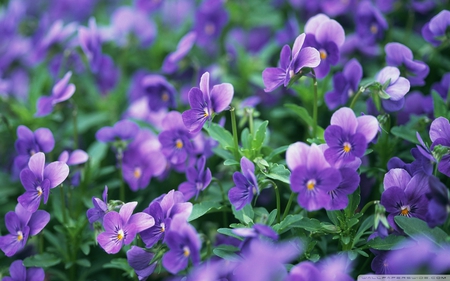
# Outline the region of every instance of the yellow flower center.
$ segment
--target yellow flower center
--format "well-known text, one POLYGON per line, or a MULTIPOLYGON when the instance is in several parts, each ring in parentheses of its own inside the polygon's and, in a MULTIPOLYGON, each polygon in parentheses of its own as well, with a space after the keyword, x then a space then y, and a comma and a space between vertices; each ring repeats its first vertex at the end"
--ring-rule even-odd
POLYGON ((208 109, 206 108, 204 108, 204 112, 203 117, 205 117, 205 118, 209 116, 208 109))
POLYGON ((312 179, 308 181, 306 187, 307 185, 307 189, 309 190, 313 190, 315 188, 316 182, 314 179, 312 179))
POLYGON ((22 241, 23 239, 23 235, 22 231, 18 231, 17 234, 17 239, 18 241, 22 241))
POLYGON ((36 187, 36 191, 38 192, 38 196, 41 196, 43 194, 43 190, 42 190, 41 186, 37 186, 39 187, 36 187))
POLYGON ((327 52, 325 50, 321 49, 320 52, 320 56, 321 60, 325 60, 327 57, 327 52))
POLYGON ((206 24, 204 29, 206 34, 209 35, 210 35, 214 34, 215 30, 215 27, 213 23, 208 23, 206 24))
POLYGON ((117 233, 117 238, 120 242, 124 237, 124 233, 122 229, 120 229, 117 233))
POLYGON ((289 75, 291 79, 295 74, 293 70, 289 70, 289 75))
POLYGON ((136 179, 137 177, 137 179, 141 177, 142 173, 142 171, 140 167, 136 167, 134 170, 133 174, 136 179))
POLYGON ((165 91, 163 92, 161 97, 162 101, 167 102, 169 99, 169 94, 165 91))
POLYGON ((176 148, 179 149, 183 148, 183 142, 179 139, 177 139, 175 143, 176 148))
POLYGON ((184 246, 183 249, 183 254, 186 258, 187 257, 190 255, 190 251, 188 247, 186 246, 184 246))
POLYGON ((30 150, 29 154, 30 152, 30 156, 32 156, 36 153, 34 149, 33 149, 31 150, 30 150))
POLYGON ((161 229, 161 233, 165 232, 165 223, 161 223, 160 225, 161 229))
POLYGON ((378 28, 376 24, 374 23, 373 23, 370 28, 370 30, 372 34, 376 34, 378 32, 378 28))
POLYGON ((350 143, 346 142, 344 144, 343 150, 345 150, 343 151, 347 153, 351 151, 352 147, 350 143))
POLYGON ((408 216, 410 212, 410 211, 408 206, 403 206, 401 209, 401 213, 399 213, 403 216, 408 216))

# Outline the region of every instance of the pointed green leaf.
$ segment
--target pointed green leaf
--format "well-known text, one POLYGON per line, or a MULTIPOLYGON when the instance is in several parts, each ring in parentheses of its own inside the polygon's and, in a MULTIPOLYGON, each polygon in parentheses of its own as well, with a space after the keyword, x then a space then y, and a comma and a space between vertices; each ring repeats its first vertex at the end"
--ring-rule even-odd
POLYGON ((396 216, 395 221, 404 231, 407 235, 416 240, 419 239, 426 239, 436 244, 437 246, 442 247, 442 244, 446 242, 448 236, 443 230, 438 227, 432 228, 428 227, 427 223, 417 218, 412 217, 396 216))
POLYGON ((223 206, 218 202, 205 201, 194 205, 193 206, 192 212, 188 219, 188 221, 192 221, 210 212, 214 209, 215 209, 215 211, 221 208, 223 206))
POLYGON ((236 210, 234 206, 232 208, 233 213, 236 219, 237 219, 242 223, 245 225, 253 224, 254 214, 254 212, 252 206, 249 204, 239 210, 236 210))
POLYGON ((261 148, 263 144, 267 134, 267 130, 268 122, 267 120, 263 122, 262 122, 256 131, 254 137, 252 141, 252 149, 256 150, 254 151, 259 151, 261 148))
POLYGON ((56 256, 56 255, 48 253, 44 253, 42 254, 38 254, 27 258, 23 260, 23 263, 25 267, 50 267, 59 264, 62 260, 56 256))
POLYGON ((402 236, 392 235, 390 235, 383 239, 381 237, 377 237, 367 242, 367 245, 371 248, 379 250, 392 250, 399 249, 403 248, 403 244, 406 240, 406 238, 402 236))
POLYGON ((281 181, 285 183, 290 184, 290 172, 284 165, 280 164, 272 163, 274 164, 270 164, 270 167, 264 171, 262 169, 262 173, 267 177, 272 179, 281 181))
POLYGON ((447 118, 448 116, 448 110, 447 106, 441 96, 434 90, 432 90, 432 94, 434 110, 434 118, 443 117, 447 118))
POLYGON ((211 123, 211 125, 209 126, 204 126, 204 129, 208 132, 209 136, 220 143, 222 147, 226 149, 229 147, 234 147, 233 138, 232 134, 227 130, 221 126, 215 123, 211 123))

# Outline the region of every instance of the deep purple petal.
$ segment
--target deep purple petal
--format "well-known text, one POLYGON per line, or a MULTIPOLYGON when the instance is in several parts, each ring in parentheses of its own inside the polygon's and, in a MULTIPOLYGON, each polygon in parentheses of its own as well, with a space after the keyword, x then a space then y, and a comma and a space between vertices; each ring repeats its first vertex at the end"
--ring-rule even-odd
POLYGON ((183 182, 178 186, 178 190, 183 193, 187 201, 197 195, 198 191, 195 183, 187 182, 183 182))
POLYGON ((321 190, 328 191, 335 190, 333 189, 337 188, 342 179, 341 177, 341 173, 337 169, 333 168, 327 168, 317 173, 316 179, 317 181, 317 186, 314 188, 320 188, 321 190))
POLYGON ((381 198, 381 203, 386 209, 386 211, 395 215, 399 213, 400 212, 399 205, 401 206, 407 204, 407 198, 404 191, 400 188, 396 186, 394 186, 387 189, 382 193, 381 198))
POLYGON ((34 133, 35 138, 38 145, 42 152, 47 153, 52 151, 54 147, 55 143, 55 141, 52 133, 49 129, 45 128, 38 128, 34 133))
POLYGON ((244 176, 248 179, 251 177, 250 174, 254 174, 255 170, 255 167, 252 161, 251 161, 245 157, 242 157, 240 163, 242 172, 244 176))
POLYGON ((20 180, 26 191, 35 191, 36 186, 34 185, 39 182, 35 175, 31 170, 27 169, 23 169, 20 174, 20 180))
POLYGON ((16 260, 10 265, 10 269, 9 269, 12 281, 27 280, 27 270, 23 264, 22 260, 16 260))
POLYGON ((202 129, 208 118, 208 117, 205 116, 205 111, 197 109, 190 109, 182 113, 182 119, 184 124, 191 134, 197 134, 202 129))
POLYGON ((96 132, 96 139, 101 142, 109 142, 114 141, 115 137, 115 133, 112 127, 102 127, 101 129, 96 132))
POLYGON ((236 187, 233 187, 229 190, 228 195, 229 199, 232 205, 235 206, 236 210, 239 210, 243 208, 243 207, 251 202, 253 198, 253 194, 248 191, 250 190, 236 187))
POLYGON ((403 64, 405 59, 411 60, 413 59, 413 55, 410 49, 404 45, 400 43, 395 42, 391 42, 391 43, 386 44, 385 48, 386 56, 386 61, 388 65, 393 66, 399 66, 403 64))
POLYGON ((38 117, 42 117, 50 114, 53 110, 53 97, 41 96, 38 100, 36 104, 37 110, 35 116, 38 117))
POLYGON ((438 171, 447 176, 450 177, 450 155, 448 154, 442 157, 438 165, 438 171))
POLYGON ((37 191, 26 191, 25 193, 19 196, 17 200, 20 204, 30 212, 33 213, 38 209, 41 201, 41 196, 39 196, 37 191))
POLYGON ((40 268, 32 267, 27 269, 27 277, 28 275, 27 281, 41 281, 45 280, 45 273, 43 268, 40 268))
POLYGON ((210 94, 211 104, 212 109, 215 113, 219 113, 228 108, 230 104, 234 94, 234 89, 232 85, 228 83, 224 83, 217 85, 213 86, 213 87, 210 94))
POLYGON ((50 219, 50 214, 47 212, 43 210, 39 210, 32 214, 32 215, 28 224, 30 228, 30 236, 32 236, 36 235, 41 232, 42 229, 46 226, 50 219))
POLYGON ((432 32, 434 36, 442 36, 446 34, 447 29, 450 25, 450 11, 446 10, 444 10, 440 12, 430 20, 429 27, 430 31, 432 32))
POLYGON ((175 274, 182 270, 186 268, 188 264, 188 258, 185 257, 182 250, 176 249, 172 249, 165 253, 162 259, 162 263, 166 270, 173 274, 175 274))
POLYGON ((363 73, 361 64, 355 59, 351 59, 344 67, 343 74, 346 79, 350 84, 351 86, 351 90, 356 91, 362 78, 363 73))
POLYGON ((314 71, 315 71, 316 77, 316 78, 321 79, 325 77, 326 77, 330 70, 330 64, 328 60, 328 59, 326 60, 321 60, 320 64, 316 67, 314 71))
POLYGON ((267 92, 271 92, 280 86, 285 82, 286 78, 286 70, 281 68, 278 68, 270 67, 265 69, 262 73, 262 77, 265 88, 264 91, 267 92))
POLYGON ((388 99, 389 100, 382 99, 382 105, 384 109, 388 112, 395 112, 400 110, 404 107, 405 101, 405 99, 404 98, 397 101, 392 100, 388 99))
POLYGON ((298 200, 299 205, 309 211, 313 211, 318 210, 325 207, 329 205, 331 198, 327 193, 326 191, 321 190, 317 190, 313 192, 304 189, 299 191, 298 200))
POLYGON ((61 184, 67 177, 69 173, 69 167, 65 163, 58 161, 57 161, 50 163, 44 170, 44 178, 49 180, 50 182, 50 188, 53 188, 61 184))
POLYGON ((281 51, 280 56, 280 60, 279 62, 280 68, 285 70, 288 69, 290 63, 291 57, 291 50, 289 46, 290 45, 284 45, 281 51))
POLYGON ((127 251, 127 258, 128 262, 133 269, 138 270, 142 270, 148 267, 149 267, 150 261, 154 258, 154 254, 136 246, 132 246, 130 250, 127 251))

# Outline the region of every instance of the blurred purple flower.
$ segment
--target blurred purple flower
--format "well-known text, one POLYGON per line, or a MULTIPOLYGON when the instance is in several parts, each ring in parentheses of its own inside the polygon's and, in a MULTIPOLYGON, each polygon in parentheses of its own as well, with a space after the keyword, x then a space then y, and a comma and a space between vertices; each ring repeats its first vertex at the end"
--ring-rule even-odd
POLYGON ((163 76, 150 74, 143 77, 141 81, 142 86, 144 91, 144 95, 148 97, 148 107, 153 111, 157 111, 164 108, 176 108, 176 99, 175 101, 176 90, 163 76))
POLYGON ((285 44, 289 44, 291 42, 292 38, 296 37, 300 32, 298 24, 296 19, 293 15, 289 15, 284 27, 276 32, 276 40, 279 45, 284 46, 285 44))
POLYGON ((387 173, 385 175, 383 183, 384 185, 384 190, 381 196, 381 203, 389 214, 387 219, 391 227, 398 231, 399 230, 393 218, 398 215, 410 217, 415 217, 424 220, 426 220, 428 201, 425 195, 429 190, 428 178, 429 176, 424 173, 420 172, 412 176, 405 170, 396 168, 397 169, 392 169, 387 173))
POLYGON ((28 168, 23 169, 20 174, 20 180, 26 191, 26 192, 18 197, 18 202, 30 212, 34 213, 39 207, 42 195, 44 198, 44 204, 46 204, 49 196, 50 189, 54 188, 63 182, 67 177, 69 173, 69 167, 65 163, 58 161, 53 162, 45 166, 45 153, 39 152, 30 157, 28 164, 28 168))
POLYGON ((356 31, 359 37, 363 39, 365 43, 372 44, 382 39, 384 35, 384 31, 388 29, 388 24, 386 20, 379 10, 370 1, 366 0, 359 3, 356 14, 356 31))
POLYGON ((414 10, 415 11, 422 14, 427 14, 435 8, 436 4, 437 3, 433 0, 412 0, 411 2, 411 6, 414 10))
POLYGON ((306 39, 305 37, 304 47, 313 47, 319 51, 320 57, 320 63, 314 70, 317 78, 324 78, 328 73, 330 69, 330 65, 335 65, 339 62, 340 56, 340 48, 343 44, 345 40, 345 32, 341 25, 336 21, 323 14, 319 14, 307 20, 305 27, 306 39))
POLYGON ((402 125, 406 124, 411 118, 413 116, 427 115, 431 120, 433 117, 433 100, 431 95, 424 95, 418 91, 413 91, 405 96, 405 102, 404 106, 397 114, 397 124, 402 125))
POLYGON ((138 202, 130 202, 123 205, 118 213, 114 211, 108 212, 103 218, 103 225, 106 230, 97 236, 97 240, 101 247, 109 254, 113 254, 118 253, 124 244, 127 245, 133 241, 136 235, 144 230, 149 228, 154 225, 155 221, 149 214, 141 212, 134 214, 132 214, 138 202))
POLYGON ((89 28, 81 26, 78 27, 78 37, 79 43, 88 60, 92 73, 96 73, 100 70, 100 66, 102 63, 102 45, 100 32, 98 31, 95 18, 90 18, 89 23, 89 28))
POLYGON ((319 270, 315 265, 315 264, 309 261, 304 261, 292 267, 292 268, 287 278, 286 277, 286 281, 305 281, 322 280, 321 278, 321 274, 319 270))
POLYGON ((450 202, 447 187, 436 177, 430 175, 429 182, 430 192, 426 193, 426 196, 429 201, 428 208, 428 212, 426 216, 426 220, 429 227, 435 227, 439 225, 443 225, 447 219, 450 211, 450 202))
POLYGON ((186 200, 188 200, 195 196, 196 201, 198 196, 201 190, 202 192, 210 184, 212 177, 210 169, 207 167, 205 171, 206 157, 202 155, 197 161, 196 166, 191 166, 187 168, 186 173, 187 181, 180 184, 178 190, 182 192, 186 200))
POLYGON ((9 257, 13 256, 16 252, 22 249, 26 244, 29 236, 34 236, 41 232, 42 229, 46 226, 50 219, 50 214, 44 210, 39 210, 33 213, 24 208, 21 204, 17 204, 15 208, 15 212, 10 211, 5 216, 5 221, 6 227, 9 232, 10 233, 0 237, 0 249, 9 257))
MULTIPOLYGON (((439 145, 447 147, 450 147, 450 125, 449 120, 443 117, 437 117, 432 123, 430 127, 429 135, 432 142, 431 149, 434 149, 435 146, 439 145)), ((447 176, 450 176, 450 153, 446 152, 439 161, 438 167, 438 171, 442 173, 447 176)))
POLYGON ((423 86, 425 83, 424 79, 426 78, 429 72, 429 68, 428 65, 421 61, 413 60, 413 55, 410 49, 406 46, 402 44, 396 42, 392 42, 385 45, 386 59, 387 65, 397 67, 404 70, 406 78, 409 80, 411 86, 423 86))
POLYGON ((165 253, 162 259, 162 265, 171 273, 175 274, 187 267, 190 258, 194 266, 198 265, 200 262, 200 255, 201 241, 194 227, 186 222, 185 218, 181 216, 175 216, 171 222, 171 229, 166 233, 165 241, 169 247, 169 251, 165 253))
POLYGON ((92 197, 92 201, 94 207, 87 210, 86 215, 90 224, 92 224, 95 222, 99 222, 103 224, 103 218, 108 211, 108 202, 107 200, 108 188, 106 185, 102 195, 102 200, 98 198, 94 197, 92 197))
POLYGON ((139 280, 146 280, 148 276, 150 276, 153 272, 156 267, 156 262, 151 264, 150 263, 153 258, 154 258, 154 254, 145 250, 145 249, 135 246, 131 246, 131 249, 127 251, 126 256, 127 254, 127 260, 130 266, 134 269, 137 276, 139 280))
POLYGON ((450 85, 450 72, 443 75, 441 81, 439 82, 433 83, 432 88, 434 90, 439 93, 439 95, 444 99, 442 100, 447 101, 449 97, 450 85))
POLYGON ((88 161, 89 157, 89 155, 84 151, 80 149, 76 149, 78 150, 75 150, 70 153, 67 151, 63 151, 58 158, 58 161, 65 163, 70 166, 73 165, 77 165, 82 164, 88 161))
POLYGON ((133 2, 137 9, 141 10, 144 12, 149 13, 154 11, 161 7, 162 3, 166 2, 165 1, 157 0, 151 0, 153 1, 145 0, 134 0, 133 2))
POLYGON ((310 146, 300 142, 289 145, 286 154, 286 161, 291 173, 290 179, 291 185, 291 191, 299 193, 298 198, 298 204, 302 207, 309 211, 317 210, 329 206, 331 201, 329 193, 337 188, 342 179, 339 170, 331 167, 320 148, 315 143, 310 146))
POLYGON ((17 136, 18 138, 15 143, 15 148, 18 154, 14 160, 15 173, 19 174, 22 169, 26 167, 31 156, 32 156, 38 152, 42 152, 47 153, 52 151, 55 145, 55 141, 52 132, 47 128, 39 128, 33 133, 27 126, 20 125, 17 129, 17 136))
POLYGON ((194 45, 197 38, 197 34, 191 31, 182 37, 179 42, 176 51, 171 53, 166 56, 163 62, 162 71, 169 74, 174 73, 178 68, 178 63, 187 55, 194 45))
POLYGON ((75 84, 68 84, 72 74, 71 70, 65 74, 63 78, 56 83, 52 89, 52 94, 49 96, 43 96, 38 99, 37 104, 37 111, 35 116, 40 117, 45 116, 49 114, 53 111, 53 107, 58 103, 65 101, 71 98, 74 93, 76 89, 75 84))
POLYGON ((436 47, 441 45, 442 41, 449 40, 447 30, 450 26, 450 11, 446 10, 442 10, 427 23, 423 26, 422 31, 422 35, 424 39, 436 47))
POLYGON ((234 89, 232 85, 228 83, 224 83, 213 86, 211 90, 209 84, 209 72, 205 72, 201 78, 199 88, 195 87, 191 88, 188 94, 189 98, 190 109, 182 113, 183 124, 187 127, 190 133, 195 134, 200 131, 207 120, 212 120, 214 114, 217 114, 228 108, 234 95, 234 89))
POLYGON ((234 207, 238 210, 242 209, 245 205, 250 204, 253 199, 255 195, 259 194, 259 189, 257 180, 255 174, 255 167, 252 161, 251 161, 245 157, 241 157, 240 164, 242 173, 240 172, 235 172, 233 175, 233 179, 235 186, 230 189, 228 193, 229 200, 234 207))
POLYGON ((342 106, 346 104, 349 98, 353 96, 358 90, 359 86, 363 73, 362 66, 356 59, 352 59, 345 65, 343 71, 336 73, 333 77, 333 84, 334 88, 332 91, 325 93, 325 101, 327 105, 330 110, 337 108, 338 106, 342 106))
POLYGON ((112 127, 107 126, 102 128, 96 132, 96 139, 101 142, 112 142, 117 140, 128 141, 133 139, 138 134, 139 130, 139 126, 135 123, 131 121, 127 120, 120 120, 112 127))
POLYGON ((194 30, 197 35, 197 42, 199 46, 207 48, 209 50, 216 40, 221 34, 224 27, 228 21, 228 13, 224 6, 224 0, 204 0, 201 5, 197 10, 195 16, 194 30))
POLYGON ((99 60, 98 67, 98 71, 94 73, 96 82, 101 94, 105 95, 115 87, 119 79, 120 74, 119 70, 115 65, 113 60, 110 56, 106 55, 101 55, 99 60))
POLYGON ((160 240, 165 240, 165 235, 170 228, 172 219, 176 216, 182 218, 186 221, 191 214, 192 210, 192 203, 186 201, 183 194, 178 191, 171 190, 168 194, 164 194, 151 202, 148 208, 144 209, 145 212, 151 215, 155 220, 155 225, 141 233, 141 237, 147 248, 151 248, 156 243, 160 240))
POLYGON ((2 281, 44 281, 45 279, 45 273, 43 269, 42 268, 34 267, 29 267, 28 269, 23 265, 23 261, 21 260, 15 260, 15 261, 11 263, 9 270, 11 277, 3 277, 2 281))
POLYGON ((381 92, 386 95, 387 98, 382 98, 382 104, 385 110, 389 112, 394 112, 400 110, 404 105, 405 100, 404 96, 409 92, 410 88, 410 82, 405 78, 400 76, 400 72, 398 68, 390 66, 386 66, 378 73, 375 80, 381 84, 382 86, 381 92))

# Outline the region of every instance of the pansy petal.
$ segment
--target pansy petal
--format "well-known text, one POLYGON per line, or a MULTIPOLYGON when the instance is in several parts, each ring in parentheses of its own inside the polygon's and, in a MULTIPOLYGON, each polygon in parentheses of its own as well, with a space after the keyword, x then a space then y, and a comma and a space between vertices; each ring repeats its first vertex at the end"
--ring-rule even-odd
POLYGON ((408 183, 411 179, 411 177, 407 171, 403 169, 395 168, 397 169, 392 169, 387 173, 386 173, 383 181, 384 189, 386 190, 392 187, 398 187, 404 191, 408 183))
POLYGON ((119 252, 122 247, 123 243, 122 240, 117 239, 117 237, 115 237, 113 233, 109 233, 103 232, 97 236, 97 240, 101 247, 109 254, 115 254, 119 252))
POLYGON ((287 165, 291 171, 295 169, 296 167, 305 165, 307 161, 308 157, 309 147, 307 144, 301 142, 297 142, 295 143, 290 145, 287 150, 286 153, 286 161, 287 165))
POLYGON ((215 113, 219 113, 228 108, 230 104, 234 94, 234 89, 232 85, 228 83, 224 83, 217 85, 213 86, 213 87, 210 94, 211 104, 212 109, 215 113))
POLYGON ((89 159, 89 155, 84 151, 80 149, 76 149, 78 150, 75 150, 71 153, 69 158, 67 162, 68 165, 76 165, 84 163, 89 159))
POLYGON ((409 80, 403 77, 399 77, 396 82, 395 84, 391 84, 386 90, 386 93, 390 95, 390 100, 397 101, 403 98, 409 92, 410 88, 410 84, 409 80))
POLYGON ((443 117, 437 117, 432 123, 430 127, 430 130, 429 135, 432 142, 436 141, 437 139, 442 138, 450 140, 450 125, 449 120, 443 117))
POLYGON ((39 182, 38 181, 35 174, 30 170, 28 169, 23 169, 20 173, 20 180, 22 184, 26 191, 35 191, 36 186, 34 185, 39 182))
POLYGON ((292 50, 292 59, 294 59, 302 49, 302 47, 304 43, 306 35, 307 34, 303 33, 298 36, 297 37, 294 42, 292 50))
POLYGON ((136 200, 135 202, 130 202, 125 204, 120 208, 119 213, 123 224, 126 224, 130 218, 137 204, 136 200))
POLYGON ((358 122, 354 112, 353 111, 353 110, 347 107, 343 107, 334 112, 331 118, 330 123, 332 125, 336 125, 341 127, 345 133, 351 135, 355 133, 358 126, 358 122))
POLYGON ((38 180, 41 181, 43 180, 44 169, 45 165, 45 154, 41 152, 39 152, 31 156, 29 161, 28 164, 29 169, 30 169, 38 180))
POLYGON ((55 145, 55 141, 52 132, 47 128, 39 128, 34 133, 36 141, 38 145, 42 152, 47 153, 52 151, 55 145))
POLYGON ((30 236, 32 236, 36 235, 41 232, 42 229, 46 226, 50 219, 50 214, 47 212, 43 210, 38 210, 32 215, 28 224, 30 228, 30 236))
POLYGON ((294 58, 292 64, 293 64, 294 72, 297 73, 303 68, 313 68, 317 67, 320 63, 321 62, 320 55, 319 51, 316 49, 312 47, 306 47, 301 50, 296 58, 294 58))
POLYGON ((286 78, 286 70, 279 68, 270 67, 263 70, 262 75, 263 82, 265 87, 264 91, 267 92, 271 92, 283 84, 286 78))
POLYGON ((155 225, 155 221, 153 217, 150 215, 146 213, 142 212, 135 213, 137 214, 132 215, 128 223, 129 224, 134 224, 136 228, 136 232, 138 233, 155 225))
POLYGON ((326 14, 321 13, 309 18, 304 27, 305 33, 310 34, 317 34, 319 29, 321 25, 331 20, 330 19, 326 14))
POLYGON ((111 212, 106 213, 103 219, 103 226, 106 232, 113 232, 117 229, 121 229, 123 225, 120 216, 117 212, 113 211, 109 211, 111 212))
POLYGON ((342 46, 345 40, 345 33, 343 28, 337 21, 333 20, 328 20, 320 24, 320 25, 317 30, 315 34, 315 35, 317 42, 323 45, 328 42, 334 42, 337 46, 338 47, 342 46))
POLYGON ((202 92, 208 97, 209 97, 209 92, 210 88, 209 84, 210 76, 209 72, 205 72, 201 77, 199 87, 202 92))
POLYGON ((378 132, 379 128, 379 123, 376 117, 368 115, 364 115, 357 118, 357 122, 358 124, 356 129, 356 133, 362 134, 365 138, 367 143, 371 142, 374 139, 378 132))
POLYGON ((50 188, 53 188, 61 184, 67 177, 69 173, 69 168, 66 163, 65 163, 57 161, 50 163, 44 170, 44 178, 49 180, 50 182, 50 188))
POLYGON ((50 114, 53 110, 53 97, 41 96, 38 100, 36 104, 37 110, 35 114, 36 117, 42 117, 50 114))

